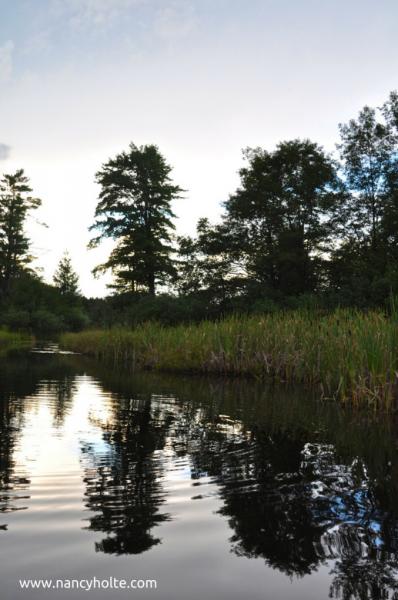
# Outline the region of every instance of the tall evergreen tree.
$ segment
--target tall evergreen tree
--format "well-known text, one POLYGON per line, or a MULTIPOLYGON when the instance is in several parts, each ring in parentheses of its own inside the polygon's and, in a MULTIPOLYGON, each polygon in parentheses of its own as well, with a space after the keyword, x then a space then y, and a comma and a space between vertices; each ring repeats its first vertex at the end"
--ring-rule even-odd
POLYGON ((155 145, 149 145, 138 147, 131 143, 129 153, 124 152, 109 160, 96 175, 96 182, 102 186, 95 215, 95 223, 89 230, 99 229, 100 234, 91 241, 89 247, 95 247, 105 238, 112 238, 118 243, 107 261, 94 269, 94 274, 99 274, 110 269, 115 277, 115 283, 112 287, 119 291, 133 291, 145 289, 154 295, 156 284, 165 284, 176 272, 172 257, 172 232, 175 228, 171 220, 175 216, 171 209, 171 202, 180 197, 181 187, 172 184, 169 176, 171 169, 155 145))
POLYGON ((79 295, 79 291, 78 284, 79 276, 74 272, 68 251, 65 252, 58 265, 58 267, 54 274, 53 279, 56 287, 62 295, 76 296, 79 295))
POLYGON ((19 169, 12 175, 4 174, 0 184, 0 292, 3 297, 9 293, 13 279, 31 263, 33 258, 29 253, 30 241, 24 230, 25 221, 29 212, 38 208, 41 204, 41 200, 30 196, 31 189, 28 184, 29 180, 24 174, 24 169, 19 169))

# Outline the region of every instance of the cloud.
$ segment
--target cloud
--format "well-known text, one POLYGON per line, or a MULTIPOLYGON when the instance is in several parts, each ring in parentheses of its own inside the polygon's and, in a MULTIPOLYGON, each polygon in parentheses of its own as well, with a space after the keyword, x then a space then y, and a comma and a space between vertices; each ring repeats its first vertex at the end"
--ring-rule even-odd
POLYGON ((170 2, 170 5, 163 9, 157 11, 154 23, 154 33, 159 36, 168 39, 174 39, 183 37, 192 31, 197 23, 197 19, 194 6, 191 3, 178 1, 170 2))
POLYGON ((12 69, 12 52, 14 48, 14 43, 10 40, 6 41, 0 48, 0 82, 4 81, 8 78, 11 73, 12 69))
POLYGON ((106 30, 117 20, 125 16, 126 10, 133 6, 147 3, 147 0, 53 0, 53 8, 60 18, 69 15, 69 22, 72 27, 80 29, 92 28, 102 30, 106 30))
POLYGON ((37 54, 46 53, 54 47, 49 41, 50 35, 49 31, 42 31, 30 37, 25 43, 23 50, 25 54, 37 54))
POLYGON ((7 160, 10 156, 11 147, 5 144, 0 144, 0 160, 7 160))

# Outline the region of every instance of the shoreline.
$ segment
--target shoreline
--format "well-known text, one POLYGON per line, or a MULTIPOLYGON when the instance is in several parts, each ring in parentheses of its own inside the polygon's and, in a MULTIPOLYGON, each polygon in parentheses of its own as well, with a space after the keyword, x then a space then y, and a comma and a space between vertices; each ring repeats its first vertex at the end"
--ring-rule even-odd
POLYGON ((233 315, 217 322, 205 322, 174 327, 164 327, 154 322, 148 322, 132 330, 125 328, 102 330, 89 330, 61 335, 59 343, 62 348, 93 356, 105 362, 168 372, 229 375, 307 384, 318 384, 322 398, 334 398, 360 406, 373 405, 375 409, 394 410, 398 409, 398 376, 396 370, 398 354, 398 333, 395 315, 387 317, 381 312, 361 313, 357 311, 341 310, 329 315, 314 314, 310 316, 306 312, 276 313, 269 315, 233 315))

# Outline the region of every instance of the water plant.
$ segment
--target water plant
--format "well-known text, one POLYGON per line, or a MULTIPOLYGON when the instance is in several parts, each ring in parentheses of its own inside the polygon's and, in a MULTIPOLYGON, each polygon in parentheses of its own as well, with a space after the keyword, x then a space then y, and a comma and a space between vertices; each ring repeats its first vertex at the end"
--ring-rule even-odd
POLYGON ((68 349, 93 355, 105 361, 168 371, 239 375, 319 385, 321 398, 337 398, 358 405, 364 404, 389 410, 398 407, 397 347, 398 343, 397 318, 395 312, 389 316, 379 311, 363 313, 356 310, 345 309, 329 313, 301 311, 281 312, 265 315, 231 315, 217 322, 206 321, 199 324, 164 327, 155 322, 147 322, 134 329, 120 328, 86 331, 74 334, 68 333, 61 336, 61 345, 68 349))
POLYGON ((29 348, 33 345, 34 341, 34 337, 28 333, 20 332, 18 333, 14 332, 10 332, 6 329, 2 328, 4 329, 0 329, 0 354, 5 354, 11 351, 29 348))

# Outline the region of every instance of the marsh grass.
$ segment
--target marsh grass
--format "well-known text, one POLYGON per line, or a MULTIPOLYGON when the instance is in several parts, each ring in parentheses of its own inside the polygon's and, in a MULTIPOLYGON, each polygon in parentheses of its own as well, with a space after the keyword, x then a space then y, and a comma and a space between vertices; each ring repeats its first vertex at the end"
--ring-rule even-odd
POLYGON ((312 313, 301 311, 263 315, 232 315, 216 323, 210 322, 166 328, 155 322, 148 322, 132 330, 127 329, 95 330, 63 335, 59 343, 65 348, 93 355, 105 361, 168 371, 247 376, 318 385, 323 398, 336 398, 358 405, 369 405, 375 408, 394 409, 398 407, 398 368, 397 364, 398 324, 395 312, 389 317, 380 312, 362 313, 358 311, 340 310, 332 314, 312 313))
POLYGON ((33 346, 35 340, 33 336, 29 334, 25 333, 12 333, 4 329, 0 329, 0 355, 4 355, 15 350, 16 351, 26 349, 28 349, 33 346))

